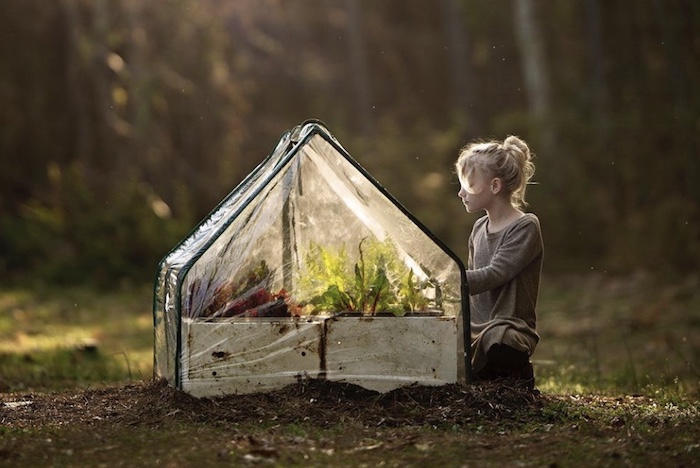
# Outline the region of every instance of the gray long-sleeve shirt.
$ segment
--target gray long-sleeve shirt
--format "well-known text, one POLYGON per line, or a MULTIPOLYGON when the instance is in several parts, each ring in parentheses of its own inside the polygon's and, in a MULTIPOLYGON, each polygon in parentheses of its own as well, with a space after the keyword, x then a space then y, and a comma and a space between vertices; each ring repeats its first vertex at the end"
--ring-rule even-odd
POLYGON ((474 372, 478 372, 486 363, 486 352, 495 343, 505 344, 531 355, 540 339, 536 331, 536 309, 544 249, 539 221, 534 214, 528 213, 497 233, 488 233, 488 216, 483 216, 476 221, 469 239, 469 256, 467 278, 470 293, 471 315, 472 365, 474 372))

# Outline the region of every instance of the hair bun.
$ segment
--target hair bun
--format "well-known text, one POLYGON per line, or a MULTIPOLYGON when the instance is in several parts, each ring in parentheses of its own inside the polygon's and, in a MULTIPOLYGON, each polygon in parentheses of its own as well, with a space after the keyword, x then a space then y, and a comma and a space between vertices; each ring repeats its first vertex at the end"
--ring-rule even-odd
POLYGON ((509 151, 514 147, 522 153, 526 160, 530 160, 530 150, 527 144, 522 140, 518 136, 510 135, 504 140, 503 144, 505 149, 509 151))

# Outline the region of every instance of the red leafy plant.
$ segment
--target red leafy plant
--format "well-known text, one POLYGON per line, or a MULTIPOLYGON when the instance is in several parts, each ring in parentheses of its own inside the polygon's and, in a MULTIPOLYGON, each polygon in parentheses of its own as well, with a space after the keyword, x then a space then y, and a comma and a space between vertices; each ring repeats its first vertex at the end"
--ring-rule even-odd
POLYGON ((191 317, 214 318, 243 317, 287 317, 300 315, 300 308, 285 289, 274 292, 270 291, 268 286, 272 273, 264 260, 259 265, 248 271, 240 280, 226 280, 215 286, 212 293, 210 288, 203 287, 202 282, 198 279, 193 282, 189 289, 188 302, 188 308, 191 317))

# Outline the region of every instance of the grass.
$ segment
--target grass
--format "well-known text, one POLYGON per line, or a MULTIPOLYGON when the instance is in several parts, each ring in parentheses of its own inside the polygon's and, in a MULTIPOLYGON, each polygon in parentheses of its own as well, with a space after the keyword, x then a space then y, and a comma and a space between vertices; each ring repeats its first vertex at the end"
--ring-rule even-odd
POLYGON ((590 275, 545 281, 542 291, 538 310, 539 328, 542 339, 534 357, 539 389, 546 392, 560 394, 592 393, 609 395, 622 394, 636 394, 698 397, 700 379, 698 360, 700 353, 700 279, 696 276, 675 284, 662 284, 646 274, 623 278, 611 278, 606 275, 590 275))
MULTIPOLYGON (((539 329, 542 339, 533 359, 540 391, 553 394, 635 394, 697 397, 700 379, 698 360, 700 348, 700 279, 696 276, 675 284, 660 284, 653 278, 643 275, 612 279, 606 275, 589 275, 584 277, 545 278, 538 307, 539 329)), ((0 391, 44 390, 101 385, 132 380, 149 379, 152 374, 152 290, 149 286, 107 293, 81 288, 33 290, 25 289, 0 290, 0 391)))
POLYGON ((153 329, 150 305, 151 290, 145 288, 125 290, 115 293, 104 293, 82 288, 40 291, 21 289, 0 291, 0 391, 40 390, 57 390, 68 388, 97 386, 131 380, 148 379, 152 375, 153 351, 152 337, 153 329))

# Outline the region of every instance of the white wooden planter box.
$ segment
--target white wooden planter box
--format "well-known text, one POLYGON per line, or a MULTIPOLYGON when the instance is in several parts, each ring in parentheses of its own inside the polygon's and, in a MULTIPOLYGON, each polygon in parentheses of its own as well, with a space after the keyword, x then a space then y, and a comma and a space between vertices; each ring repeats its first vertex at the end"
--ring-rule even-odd
POLYGON ((381 392, 416 383, 422 385, 442 385, 456 382, 458 377, 458 330, 456 318, 444 316, 378 317, 284 318, 258 318, 221 322, 208 322, 184 319, 182 325, 182 350, 180 362, 181 388, 192 396, 201 397, 250 393, 277 389, 305 378, 321 378, 352 383, 381 392))

